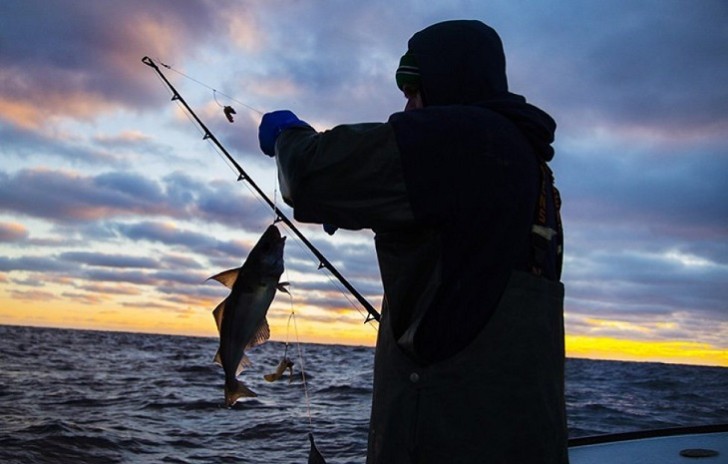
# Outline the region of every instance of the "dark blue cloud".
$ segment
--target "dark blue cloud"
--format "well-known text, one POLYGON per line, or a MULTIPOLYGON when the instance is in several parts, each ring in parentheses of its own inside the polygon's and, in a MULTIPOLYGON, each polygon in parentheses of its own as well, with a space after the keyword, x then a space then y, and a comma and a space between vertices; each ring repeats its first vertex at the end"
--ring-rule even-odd
POLYGON ((95 282, 108 282, 125 283, 146 286, 156 286, 160 282, 154 275, 154 273, 142 270, 127 270, 98 268, 90 268, 82 272, 78 275, 85 280, 95 282))
POLYGON ((171 214, 175 213, 164 202, 160 203, 161 189, 150 187, 150 182, 142 176, 133 174, 103 175, 96 178, 64 171, 53 171, 46 169, 22 170, 14 174, 0 173, 0 211, 4 211, 61 222, 93 221, 118 214, 171 214), (151 198, 136 194, 137 189, 144 193, 154 192, 151 198))
POLYGON ((165 217, 223 224, 262 231, 270 221, 270 214, 256 199, 243 195, 243 190, 233 190, 235 183, 225 184, 219 183, 209 186, 182 174, 173 174, 161 181, 153 180, 135 172, 110 172, 93 176, 87 176, 67 171, 55 171, 44 169, 26 170, 11 174, 0 172, 0 211, 45 219, 63 224, 90 223, 122 217, 165 217))
POLYGON ((565 153, 557 166, 557 178, 565 199, 565 209, 569 214, 605 225, 628 222, 636 225, 641 222, 645 225, 663 229, 663 233, 669 236, 690 239, 690 230, 700 227, 707 229, 728 229, 728 204, 720 200, 728 191, 724 180, 728 174, 728 159, 721 153, 692 152, 687 149, 681 153, 660 153, 648 152, 643 149, 638 152, 625 153, 631 147, 622 145, 601 147, 588 153, 565 153))
POLYGON ((558 3, 536 6, 531 14, 517 15, 502 23, 513 82, 517 92, 532 96, 556 113, 558 121, 569 123, 582 130, 606 120, 625 126, 641 125, 664 131, 683 131, 705 126, 725 126, 728 121, 728 91, 722 83, 728 79, 728 49, 721 44, 728 42, 728 32, 724 26, 728 18, 725 3, 719 0, 709 0, 693 4, 677 1, 657 1, 635 2, 621 0, 604 4, 584 3, 558 3))
POLYGON ((75 263, 91 266, 127 268, 154 268, 158 266, 157 261, 151 258, 135 256, 121 255, 115 255, 93 252, 73 251, 61 253, 58 257, 62 260, 69 261, 75 263))
POLYGON ((47 272, 57 272, 67 270, 67 264, 59 261, 51 257, 25 256, 16 258, 11 258, 0 256, 0 271, 5 272, 18 271, 47 272))
POLYGON ((245 256, 250 249, 239 244, 219 240, 207 234, 179 228, 162 223, 149 221, 130 224, 118 224, 114 226, 123 236, 133 241, 145 241, 164 244, 173 247, 179 247, 183 250, 194 252, 207 256, 227 257, 232 256, 245 256))

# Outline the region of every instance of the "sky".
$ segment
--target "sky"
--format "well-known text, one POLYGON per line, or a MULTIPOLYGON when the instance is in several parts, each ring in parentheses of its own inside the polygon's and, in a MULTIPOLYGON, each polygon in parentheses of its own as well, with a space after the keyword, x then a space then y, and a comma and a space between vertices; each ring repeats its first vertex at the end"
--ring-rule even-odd
MULTIPOLYGON (((428 25, 447 19, 480 19, 495 28, 504 40, 510 89, 551 114, 558 121, 553 168, 562 197, 565 234, 565 320, 567 356, 728 366, 728 80, 728 4, 722 0, 412 1, 193 0, 59 1, 3 0, 0 11, 0 324, 217 336, 211 311, 228 292, 208 276, 241 264, 274 215, 245 184, 170 94, 153 69, 140 62, 145 55, 168 66, 161 70, 249 175, 290 216, 277 191, 274 161, 259 152, 256 129, 262 112, 289 108, 320 131, 345 123, 384 121, 406 103, 394 82, 394 72, 410 36, 428 25), (229 105, 236 109, 234 124, 226 120, 222 107, 229 105)), ((365 321, 364 310, 286 228, 285 279, 291 283, 291 296, 278 294, 269 313, 273 339, 373 346, 378 327, 365 321)), ((317 226, 300 224, 300 229, 377 309, 381 303, 381 285, 370 231, 340 231, 330 238, 317 226)))

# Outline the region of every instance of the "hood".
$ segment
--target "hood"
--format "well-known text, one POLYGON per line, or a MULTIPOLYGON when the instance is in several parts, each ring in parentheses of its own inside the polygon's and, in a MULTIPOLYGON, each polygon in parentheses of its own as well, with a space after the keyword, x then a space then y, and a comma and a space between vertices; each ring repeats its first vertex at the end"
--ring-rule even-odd
POLYGON ((554 150, 551 145, 554 141, 556 123, 551 116, 539 108, 527 102, 523 96, 507 93, 481 102, 477 104, 505 117, 515 124, 524 135, 534 149, 539 158, 545 161, 550 161, 554 155, 554 150))
POLYGON ((453 20, 432 25, 413 35, 408 44, 408 53, 413 55, 419 69, 422 95, 425 106, 458 105, 475 105, 485 107, 502 115, 512 121, 524 134, 536 151, 540 158, 547 161, 552 159, 554 152, 552 146, 556 125, 553 119, 542 110, 526 102, 525 98, 508 92, 505 56, 501 40, 494 29, 477 20, 453 20))
POLYGON ((501 41, 496 31, 483 23, 475 20, 458 20, 442 22, 431 26, 413 35, 408 44, 409 53, 413 55, 420 70, 423 97, 427 106, 462 104, 472 104, 508 91, 505 69, 505 58, 501 41))

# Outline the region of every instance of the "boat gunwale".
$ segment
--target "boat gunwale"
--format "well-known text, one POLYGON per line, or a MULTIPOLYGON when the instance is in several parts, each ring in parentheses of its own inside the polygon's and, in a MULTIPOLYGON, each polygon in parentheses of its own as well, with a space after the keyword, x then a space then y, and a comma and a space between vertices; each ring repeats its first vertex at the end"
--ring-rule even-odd
POLYGON ((569 448, 583 446, 607 443, 672 436, 715 433, 728 432, 728 423, 722 423, 718 424, 713 424, 689 426, 676 427, 625 432, 570 438, 568 441, 569 448))

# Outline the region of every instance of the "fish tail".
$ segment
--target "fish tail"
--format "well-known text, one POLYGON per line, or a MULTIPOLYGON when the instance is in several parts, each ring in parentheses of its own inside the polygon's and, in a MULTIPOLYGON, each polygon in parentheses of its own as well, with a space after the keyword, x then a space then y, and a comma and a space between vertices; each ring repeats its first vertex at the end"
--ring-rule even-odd
POLYGON ((228 407, 232 406, 236 403, 239 398, 246 397, 257 397, 257 394, 248 388, 245 384, 237 380, 233 388, 227 384, 225 386, 225 397, 226 403, 228 407))

